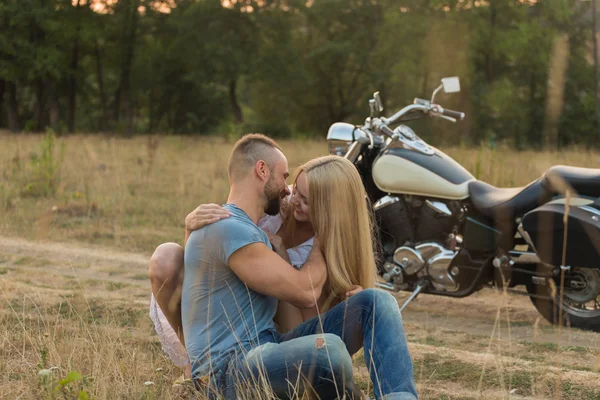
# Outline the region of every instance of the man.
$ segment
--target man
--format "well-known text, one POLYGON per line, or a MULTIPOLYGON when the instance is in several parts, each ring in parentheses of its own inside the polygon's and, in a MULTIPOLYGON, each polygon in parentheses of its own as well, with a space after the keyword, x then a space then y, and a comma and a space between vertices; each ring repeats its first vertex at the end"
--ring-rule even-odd
POLYGON ((278 397, 291 397, 294 391, 309 387, 324 399, 360 395, 352 380, 352 364, 350 355, 365 345, 365 358, 372 373, 375 387, 376 396, 388 399, 416 399, 410 356, 407 349, 398 306, 392 296, 382 291, 366 290, 357 294, 319 318, 308 321, 284 336, 277 335, 273 321, 278 299, 302 308, 314 307, 327 277, 326 265, 317 240, 307 261, 298 271, 272 251, 267 235, 255 225, 263 214, 278 214, 281 199, 289 194, 285 180, 289 174, 287 160, 275 142, 262 135, 247 135, 235 144, 229 162, 230 193, 225 207, 232 216, 191 233, 185 248, 185 267, 181 306, 183 332, 193 368, 193 376, 202 391, 222 391, 226 398, 234 398, 236 390, 248 390, 249 386, 272 389, 278 397))

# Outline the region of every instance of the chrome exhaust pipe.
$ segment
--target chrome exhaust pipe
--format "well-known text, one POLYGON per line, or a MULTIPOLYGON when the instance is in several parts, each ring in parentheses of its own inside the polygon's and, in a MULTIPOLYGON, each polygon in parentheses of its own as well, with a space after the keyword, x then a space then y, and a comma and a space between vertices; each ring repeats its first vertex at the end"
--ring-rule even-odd
POLYGON ((375 283, 375 286, 379 288, 388 290, 396 292, 398 292, 398 291, 394 286, 393 284, 386 282, 379 282, 379 281, 375 283))

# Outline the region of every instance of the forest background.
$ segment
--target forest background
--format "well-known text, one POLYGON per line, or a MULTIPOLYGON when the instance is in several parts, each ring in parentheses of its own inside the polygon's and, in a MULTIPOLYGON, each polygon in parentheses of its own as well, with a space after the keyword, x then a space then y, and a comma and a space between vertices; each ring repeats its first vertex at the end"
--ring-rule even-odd
POLYGON ((30 132, 52 130, 57 133, 102 132, 126 136, 145 133, 237 136, 246 132, 263 132, 275 137, 323 137, 331 123, 342 121, 360 124, 368 114, 368 98, 379 89, 389 114, 418 97, 428 98, 443 76, 460 76, 462 93, 437 98, 444 106, 466 112, 468 118, 460 124, 426 120, 417 123, 418 134, 437 145, 472 145, 505 143, 513 149, 534 148, 556 149, 566 145, 596 146, 599 142, 598 75, 594 2, 576 0, 131 0, 3 0, 0 4, 0 129, 30 132))

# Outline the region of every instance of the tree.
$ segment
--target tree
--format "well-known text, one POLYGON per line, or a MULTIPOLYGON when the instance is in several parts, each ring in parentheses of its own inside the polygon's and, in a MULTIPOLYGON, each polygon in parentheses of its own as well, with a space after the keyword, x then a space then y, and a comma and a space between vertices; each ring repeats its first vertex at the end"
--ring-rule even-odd
POLYGON ((115 112, 115 120, 118 126, 124 113, 125 125, 124 129, 127 134, 133 134, 133 128, 134 109, 133 102, 133 91, 131 86, 132 72, 132 68, 136 46, 137 32, 138 22, 140 18, 138 10, 140 4, 140 0, 120 0, 115 8, 115 14, 120 20, 121 29, 120 40, 121 45, 120 54, 120 68, 119 82, 114 96, 115 112))

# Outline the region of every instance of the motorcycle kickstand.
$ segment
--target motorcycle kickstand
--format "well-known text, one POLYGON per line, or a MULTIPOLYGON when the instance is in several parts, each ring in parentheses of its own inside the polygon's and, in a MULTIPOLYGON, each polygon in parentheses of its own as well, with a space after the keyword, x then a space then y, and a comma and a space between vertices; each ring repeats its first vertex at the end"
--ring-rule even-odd
POLYGON ((409 297, 403 304, 400 308, 400 312, 402 312, 407 305, 414 300, 423 289, 428 286, 429 282, 425 280, 422 280, 418 282, 417 286, 410 296, 409 297))

